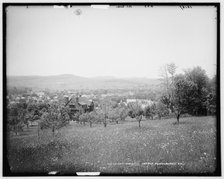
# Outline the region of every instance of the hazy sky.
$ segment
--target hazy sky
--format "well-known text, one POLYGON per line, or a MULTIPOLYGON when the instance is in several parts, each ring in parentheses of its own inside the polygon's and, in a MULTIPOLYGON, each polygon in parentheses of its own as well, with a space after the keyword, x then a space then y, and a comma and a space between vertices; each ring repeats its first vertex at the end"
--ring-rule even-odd
POLYGON ((181 10, 180 7, 166 7, 158 6, 147 8, 142 7, 122 8, 111 7, 107 9, 98 9, 89 7, 53 8, 53 6, 21 7, 14 7, 12 6, 7 9, 7 75, 42 75, 73 74, 87 77, 98 76, 133 77, 143 77, 154 78, 159 77, 159 67, 167 63, 174 62, 178 67, 180 73, 182 69, 200 66, 205 70, 211 78, 216 72, 216 8, 211 6, 193 7, 189 9, 181 10), (80 9, 81 14, 77 15, 77 9, 80 9))

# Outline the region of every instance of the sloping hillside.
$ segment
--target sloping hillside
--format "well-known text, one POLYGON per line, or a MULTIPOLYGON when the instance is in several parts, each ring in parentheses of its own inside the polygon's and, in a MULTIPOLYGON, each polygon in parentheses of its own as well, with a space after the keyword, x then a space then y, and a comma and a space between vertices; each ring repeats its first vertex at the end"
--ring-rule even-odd
POLYGON ((11 76, 7 77, 7 86, 10 87, 23 87, 36 88, 45 89, 43 88, 52 89, 56 89, 60 90, 65 89, 125 89, 129 88, 148 87, 157 85, 161 84, 159 79, 137 78, 125 78, 121 79, 121 78, 108 77, 104 78, 105 77, 95 78, 88 78, 74 75, 66 74, 65 75, 45 76, 11 76))

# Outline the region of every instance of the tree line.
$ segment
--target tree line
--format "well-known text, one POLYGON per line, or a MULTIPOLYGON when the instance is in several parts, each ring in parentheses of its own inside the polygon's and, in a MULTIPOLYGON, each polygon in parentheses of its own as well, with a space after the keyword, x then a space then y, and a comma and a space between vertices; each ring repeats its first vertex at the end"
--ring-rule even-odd
POLYGON ((166 89, 164 93, 161 97, 160 100, 169 110, 175 114, 178 122, 179 122, 180 116, 185 113, 196 116, 209 115, 216 115, 216 75, 211 79, 208 78, 205 71, 200 67, 196 67, 192 69, 185 70, 183 74, 176 74, 177 67, 173 62, 164 66, 162 71, 163 77, 163 83, 166 89))

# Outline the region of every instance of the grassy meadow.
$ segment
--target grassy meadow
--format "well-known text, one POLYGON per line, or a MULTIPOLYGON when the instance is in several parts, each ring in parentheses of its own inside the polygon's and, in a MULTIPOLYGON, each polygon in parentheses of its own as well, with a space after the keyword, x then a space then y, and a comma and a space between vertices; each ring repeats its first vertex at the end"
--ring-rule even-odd
POLYGON ((137 121, 129 119, 118 124, 110 123, 105 129, 102 124, 94 124, 91 129, 87 123, 85 126, 73 122, 68 126, 60 130, 56 135, 54 141, 50 130, 41 131, 39 141, 37 134, 37 125, 24 130, 19 136, 10 135, 8 139, 8 158, 11 171, 17 173, 47 173, 51 171, 58 171, 62 174, 72 174, 76 172, 99 172, 107 174, 157 174, 196 174, 211 173, 215 171, 216 165, 216 126, 214 117, 208 116, 206 117, 189 117, 181 118, 179 125, 175 124, 176 119, 154 120, 143 120, 139 129, 137 121))

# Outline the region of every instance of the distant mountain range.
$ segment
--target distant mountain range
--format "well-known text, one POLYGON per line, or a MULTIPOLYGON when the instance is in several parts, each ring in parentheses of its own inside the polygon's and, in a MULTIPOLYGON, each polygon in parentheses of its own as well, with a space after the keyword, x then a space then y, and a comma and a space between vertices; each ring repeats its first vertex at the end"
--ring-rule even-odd
POLYGON ((7 87, 26 87, 40 89, 45 89, 62 90, 67 89, 65 90, 74 89, 125 89, 143 87, 148 88, 153 86, 157 86, 161 84, 161 80, 160 79, 138 78, 117 78, 109 76, 97 77, 90 78, 84 77, 68 74, 63 74, 65 75, 45 76, 8 76, 7 79, 7 87))

